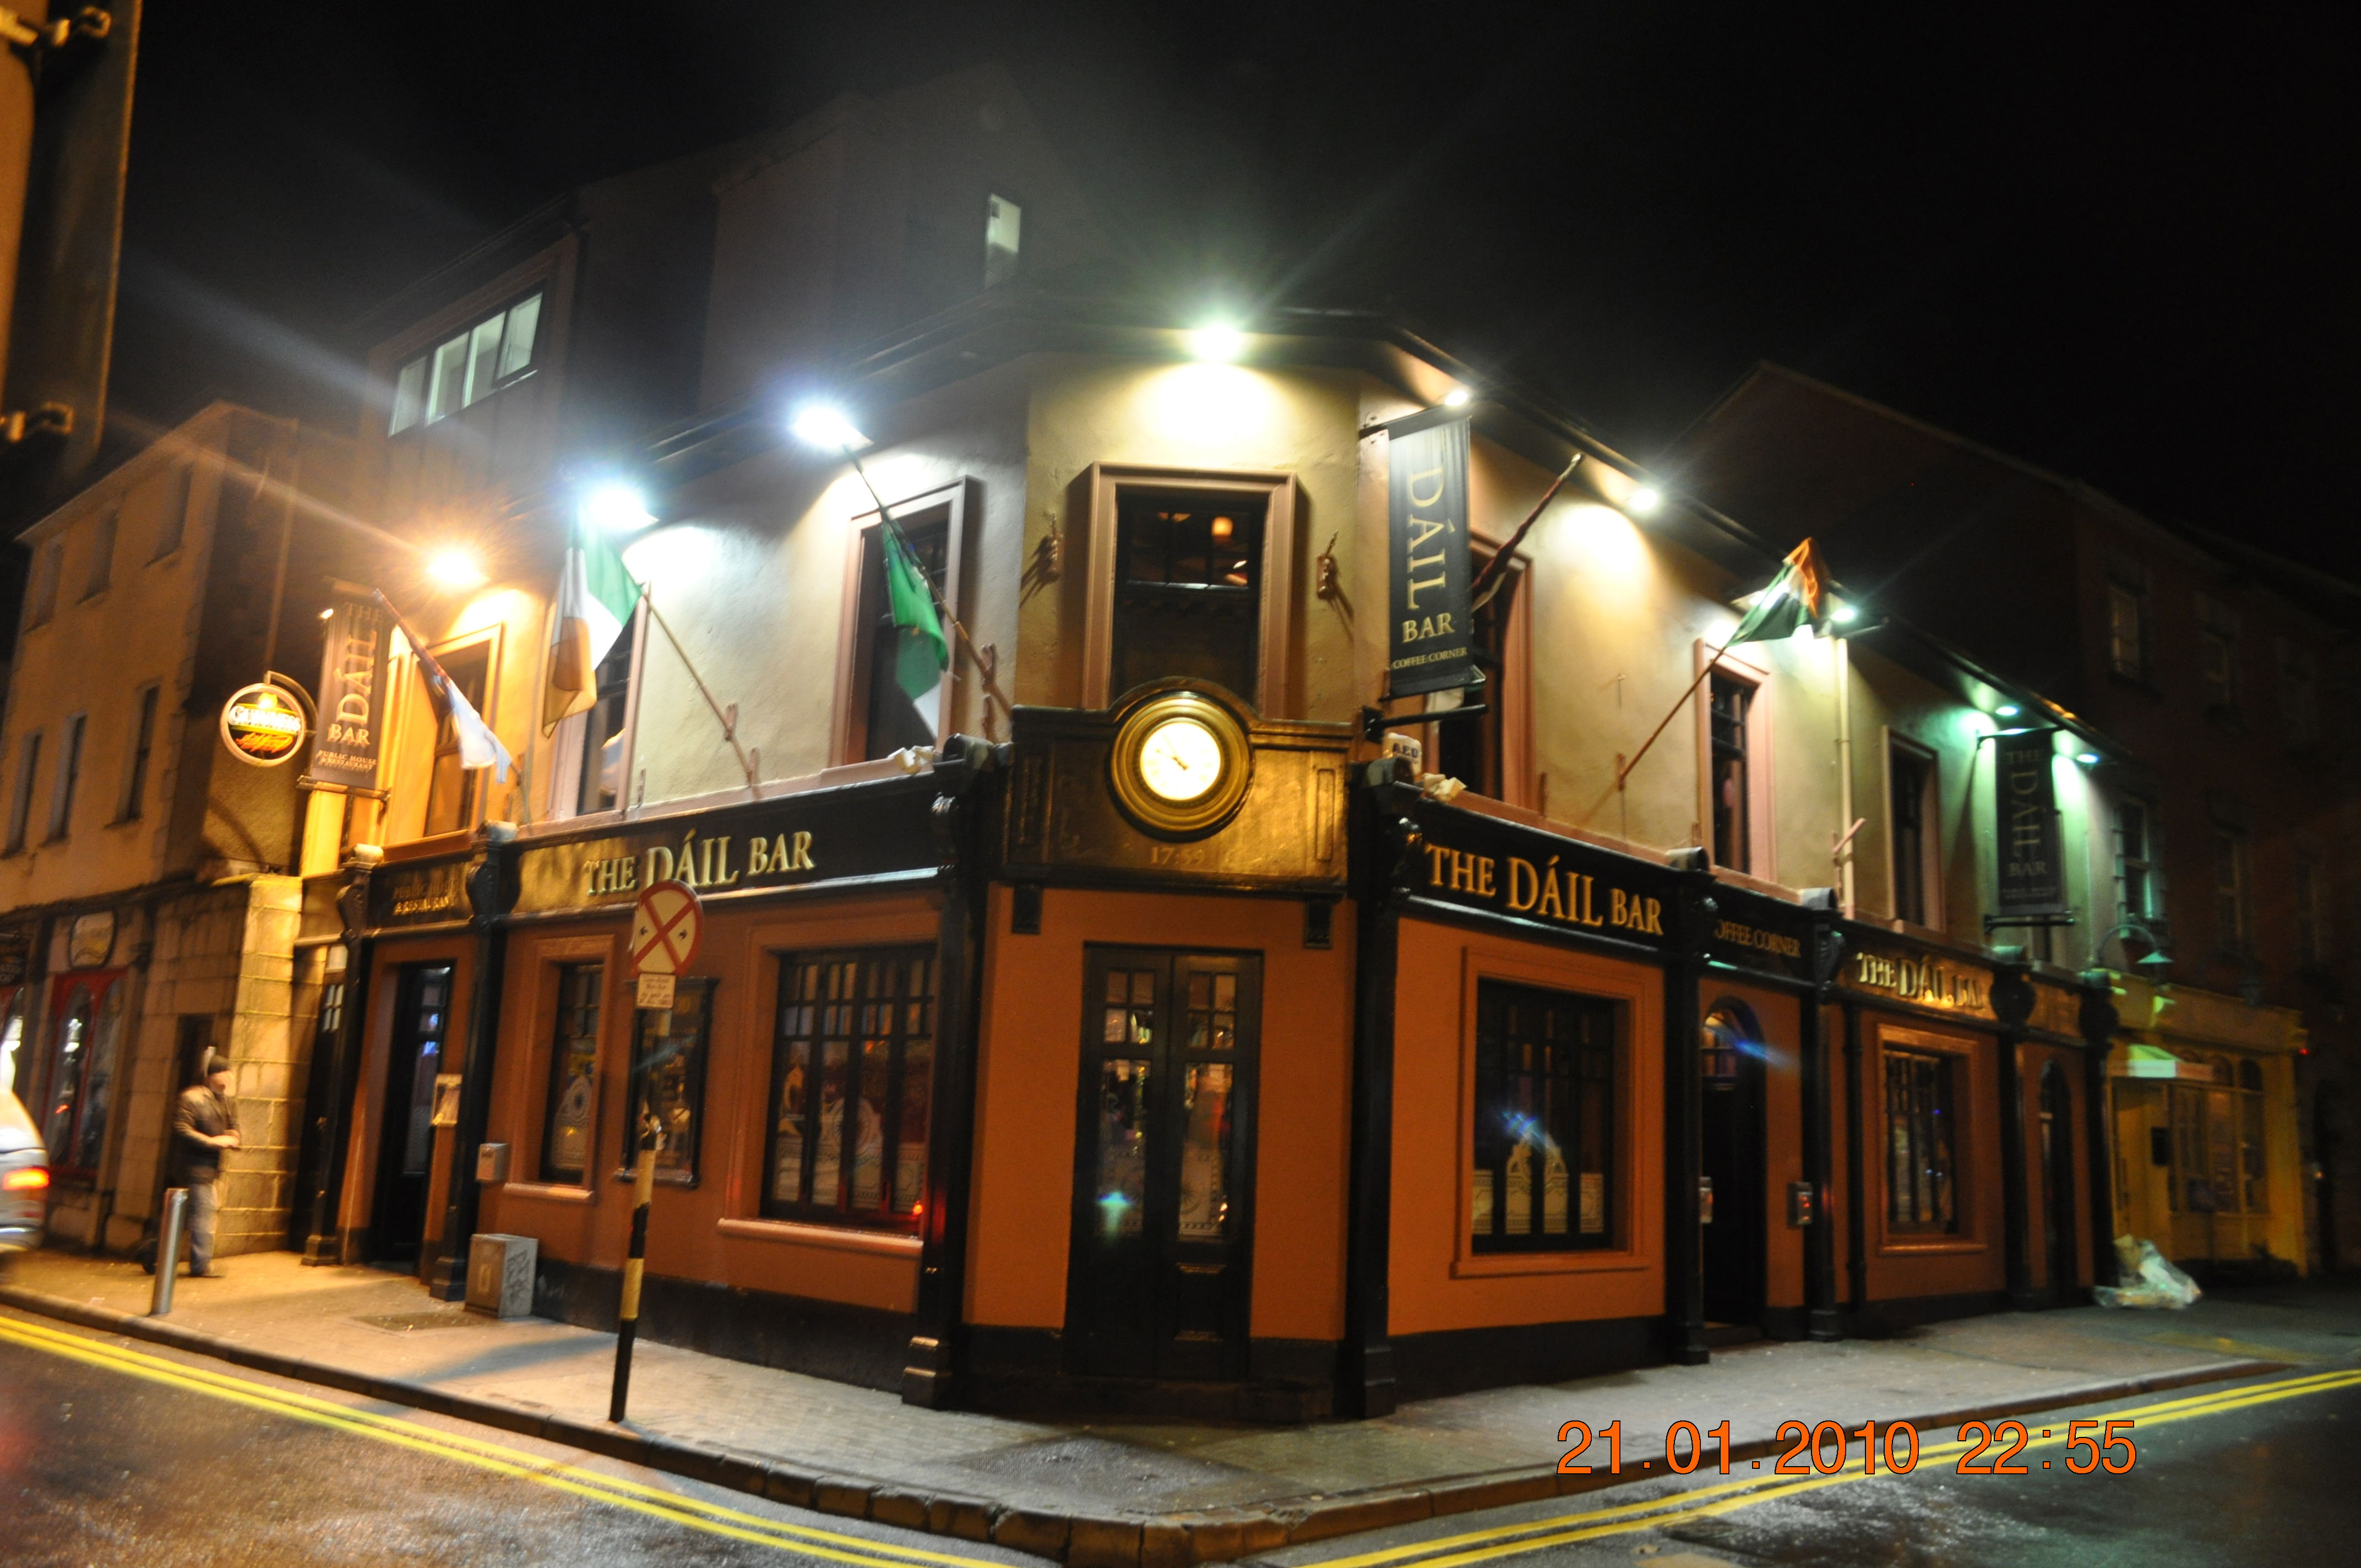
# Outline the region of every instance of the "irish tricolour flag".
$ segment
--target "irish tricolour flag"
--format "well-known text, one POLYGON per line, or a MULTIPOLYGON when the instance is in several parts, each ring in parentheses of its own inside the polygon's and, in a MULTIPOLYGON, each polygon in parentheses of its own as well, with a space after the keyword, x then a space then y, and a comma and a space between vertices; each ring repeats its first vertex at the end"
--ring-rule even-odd
POLYGON ((577 520, 566 554, 557 589, 542 724, 545 732, 570 715, 593 707, 597 698, 597 670, 628 626, 642 590, 602 532, 577 520))

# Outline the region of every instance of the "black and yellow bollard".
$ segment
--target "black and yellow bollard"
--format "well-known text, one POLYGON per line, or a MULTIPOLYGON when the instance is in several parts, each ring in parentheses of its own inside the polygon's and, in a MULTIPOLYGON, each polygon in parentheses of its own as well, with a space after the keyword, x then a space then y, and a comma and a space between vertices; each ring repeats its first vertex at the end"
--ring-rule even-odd
POLYGON ((655 1168, 655 1142, 652 1129, 642 1126, 635 1174, 635 1201, 627 1257, 623 1266, 617 1352, 609 1420, 619 1424, 625 1419, 632 1354, 640 1307, 646 1240, 655 1168))

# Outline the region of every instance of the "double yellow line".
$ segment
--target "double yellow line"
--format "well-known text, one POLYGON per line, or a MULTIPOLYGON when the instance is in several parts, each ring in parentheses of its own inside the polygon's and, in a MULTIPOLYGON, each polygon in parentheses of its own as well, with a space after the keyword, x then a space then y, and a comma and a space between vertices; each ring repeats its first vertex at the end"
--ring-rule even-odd
MULTIPOLYGON (((1425 1541, 1375 1552, 1323 1560, 1303 1568, 1455 1568, 1613 1535, 1663 1528, 1710 1518, 1825 1487, 1869 1479, 1863 1465, 1854 1462, 1837 1473, 1803 1477, 1763 1475, 1705 1486, 1618 1506, 1425 1541)), ((2224 1413, 2271 1402, 2361 1385, 2361 1369, 2349 1369, 2213 1392, 2108 1413, 2107 1420, 2135 1421, 2136 1429, 2224 1413)), ((1977 1445, 1955 1441, 1926 1445, 1919 1456, 1921 1464, 1956 1458, 1977 1445)), ((2062 1424, 2051 1428, 2053 1436, 2028 1438, 2026 1452, 2064 1446, 2070 1428, 2062 1424)))
POLYGON ((776 1520, 556 1461, 517 1449, 104 1343, 23 1320, 0 1315, 0 1341, 246 1407, 254 1410, 362 1437, 569 1494, 695 1530, 863 1568, 1005 1568, 1005 1563, 922 1550, 776 1520))

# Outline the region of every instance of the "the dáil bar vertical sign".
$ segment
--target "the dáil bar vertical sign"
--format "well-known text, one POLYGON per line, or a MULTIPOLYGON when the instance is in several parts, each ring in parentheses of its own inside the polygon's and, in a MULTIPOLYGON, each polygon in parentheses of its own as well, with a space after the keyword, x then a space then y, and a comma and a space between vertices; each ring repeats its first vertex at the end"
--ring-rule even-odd
POLYGON ((328 620, 319 694, 318 730, 310 773, 312 782, 362 791, 377 787, 382 748, 390 632, 386 613, 366 591, 339 585, 328 620))
POLYGON ((1436 411, 1399 421, 1389 426, 1389 580, 1388 696, 1403 696, 1466 685, 1475 674, 1468 606, 1470 559, 1467 528, 1467 481, 1470 433, 1466 415, 1436 411))
POLYGON ((2065 909, 2065 891, 2053 773, 2053 731, 2041 729, 1996 736, 1994 821, 1998 867, 1997 905, 2005 915, 2055 914, 2065 909))

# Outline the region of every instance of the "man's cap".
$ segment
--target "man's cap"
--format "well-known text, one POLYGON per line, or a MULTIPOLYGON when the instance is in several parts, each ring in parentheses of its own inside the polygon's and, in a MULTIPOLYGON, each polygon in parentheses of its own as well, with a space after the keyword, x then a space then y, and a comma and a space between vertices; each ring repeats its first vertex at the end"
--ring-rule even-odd
POLYGON ((203 1074, 208 1077, 216 1072, 228 1072, 231 1067, 231 1060, 226 1051, 216 1047, 208 1047, 203 1074))

